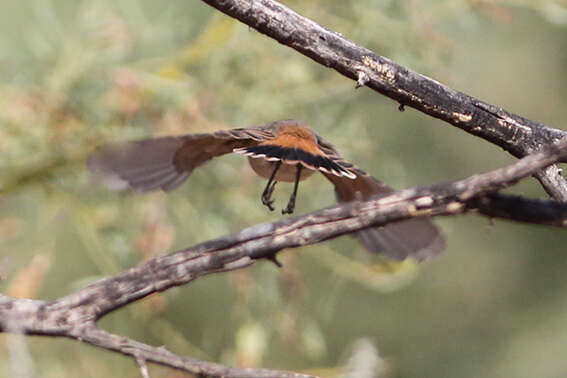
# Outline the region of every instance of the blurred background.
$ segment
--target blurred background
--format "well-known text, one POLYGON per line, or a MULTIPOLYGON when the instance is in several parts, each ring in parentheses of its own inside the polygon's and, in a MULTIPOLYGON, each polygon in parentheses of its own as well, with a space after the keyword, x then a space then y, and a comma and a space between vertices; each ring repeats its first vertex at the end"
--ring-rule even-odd
MULTIPOLYGON (((225 156, 196 171, 184 186, 173 192, 142 195, 110 192, 90 182, 84 160, 93 149, 107 142, 248 126, 284 118, 302 118, 337 146, 343 156, 396 188, 453 180, 495 168, 514 160, 501 149, 408 108, 399 113, 396 103, 365 88, 354 90, 354 83, 198 1, 102 0, 26 0, 2 3, 0 21, 0 292, 15 297, 54 299, 154 257, 263 222, 278 220, 293 185, 279 184, 275 196, 278 210, 270 214, 258 199, 266 182, 255 176, 241 156, 225 156)), ((398 263, 364 253, 349 237, 282 253, 283 270, 266 261, 239 272, 210 276, 146 299, 103 318, 104 328, 175 352, 228 365, 287 369, 335 377, 348 376, 419 377, 562 377, 567 375, 567 278, 567 235, 564 230, 489 220, 472 215, 437 219, 447 238, 447 251, 436 260, 419 266, 409 261, 398 263)), ((559 0, 454 0, 334 0, 322 1, 285 1, 296 11, 376 52, 466 93, 552 127, 565 128, 567 83, 567 2, 559 0)), ((36 377, 64 377, 139 376, 138 367, 131 359, 65 339, 31 337, 26 339, 36 377)), ((301 184, 296 211, 301 214, 334 204, 334 191, 322 176, 301 184)), ((0 377, 15 376, 7 336, 0 333, 0 377)), ((530 178, 510 191, 534 197, 545 197, 544 191, 530 178)), ((182 373, 151 365, 151 377, 182 377, 182 373)))

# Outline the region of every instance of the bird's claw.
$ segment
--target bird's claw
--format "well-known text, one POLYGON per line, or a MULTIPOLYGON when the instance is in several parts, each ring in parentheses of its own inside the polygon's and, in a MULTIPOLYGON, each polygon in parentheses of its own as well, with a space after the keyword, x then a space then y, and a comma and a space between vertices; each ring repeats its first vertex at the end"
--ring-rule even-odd
POLYGON ((274 200, 271 199, 273 193, 277 182, 275 181, 274 181, 261 196, 262 204, 268 207, 270 211, 274 211, 275 208, 273 206, 274 200))
POLYGON ((268 198, 265 198, 263 195, 262 198, 262 204, 268 207, 270 211, 274 211, 274 206, 272 205, 274 201, 268 198))
POLYGON ((294 212, 295 204, 295 197, 291 197, 285 209, 282 209, 282 214, 291 214, 294 212))

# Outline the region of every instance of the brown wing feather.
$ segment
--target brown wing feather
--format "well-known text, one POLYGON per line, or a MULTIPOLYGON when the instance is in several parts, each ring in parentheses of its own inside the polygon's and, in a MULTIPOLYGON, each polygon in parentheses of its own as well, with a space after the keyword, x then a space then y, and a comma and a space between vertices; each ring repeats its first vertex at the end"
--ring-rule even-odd
MULTIPOLYGON (((410 256, 419 261, 430 259, 440 253, 444 248, 444 239, 435 225, 429 219, 413 219, 406 221, 392 223, 385 226, 366 229, 355 234, 360 243, 367 249, 376 253, 383 253, 396 260, 403 260, 410 256)), ((359 199, 365 199, 375 196, 390 193, 394 190, 352 164, 344 160, 333 146, 318 135, 319 147, 338 164, 356 174, 355 180, 324 173, 325 177, 334 184, 338 202, 347 202, 359 199)))
POLYGON ((89 158, 87 164, 94 177, 102 182, 111 189, 130 189, 140 192, 147 192, 160 189, 167 191, 173 190, 186 180, 194 169, 204 164, 213 158, 231 152, 234 148, 250 146, 274 137, 275 122, 254 127, 219 131, 208 134, 193 134, 174 137, 167 137, 155 138, 132 142, 119 143, 104 147, 89 158))
MULTIPOLYGON (((280 127, 289 125, 306 126, 302 121, 285 120, 265 124, 249 128, 234 129, 206 134, 195 134, 173 137, 154 138, 135 142, 120 143, 105 147, 93 154, 88 160, 88 166, 94 176, 110 188, 117 189, 132 189, 141 193, 160 189, 167 191, 175 189, 190 175, 193 170, 215 157, 230 153, 235 149, 258 145, 262 142, 276 138, 280 127)), ((429 220, 417 219, 364 230, 356 234, 362 244, 368 249, 374 252, 383 252, 392 258, 403 259, 409 256, 422 260, 432 257, 440 252, 444 246, 443 239, 436 227, 429 220)), ((391 192, 391 189, 342 158, 332 144, 315 134, 318 146, 325 156, 347 173, 351 173, 350 177, 327 173, 323 173, 335 186, 338 202, 345 202, 391 192)))

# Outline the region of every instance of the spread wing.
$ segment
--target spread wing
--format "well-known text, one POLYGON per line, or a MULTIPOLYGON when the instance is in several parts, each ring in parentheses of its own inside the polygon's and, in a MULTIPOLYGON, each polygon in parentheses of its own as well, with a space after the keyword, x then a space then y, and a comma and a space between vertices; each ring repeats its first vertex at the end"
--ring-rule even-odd
POLYGON ((131 189, 138 192, 147 192, 160 189, 167 191, 173 190, 186 180, 194 169, 204 164, 215 157, 230 153, 235 148, 251 146, 275 137, 275 126, 273 122, 255 127, 220 131, 207 134, 194 134, 170 137, 155 138, 132 142, 119 143, 104 147, 95 153, 88 159, 87 164, 94 177, 111 189, 131 189))
MULTIPOLYGON (((385 226, 366 229, 354 234, 360 243, 367 249, 376 253, 383 253, 396 260, 403 260, 410 256, 419 261, 430 259, 440 253, 444 248, 444 240, 438 229, 430 220, 421 218, 392 223, 385 226)), ((332 174, 324 173, 325 177, 334 184, 336 196, 339 202, 347 202, 359 199, 366 199, 373 196, 389 194, 394 190, 352 164, 344 160, 333 146, 322 138, 317 136, 319 147, 325 154, 339 165, 355 174, 357 178, 353 179, 337 176, 332 174)))

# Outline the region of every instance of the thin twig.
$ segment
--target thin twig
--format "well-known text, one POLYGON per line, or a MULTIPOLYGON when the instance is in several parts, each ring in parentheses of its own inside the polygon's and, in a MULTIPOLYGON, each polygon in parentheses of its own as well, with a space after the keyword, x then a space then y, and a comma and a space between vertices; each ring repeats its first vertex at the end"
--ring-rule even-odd
POLYGON ((151 378, 150 376, 148 367, 145 360, 141 357, 139 356, 135 356, 135 359, 140 369, 140 372, 142 376, 142 378, 151 378))

